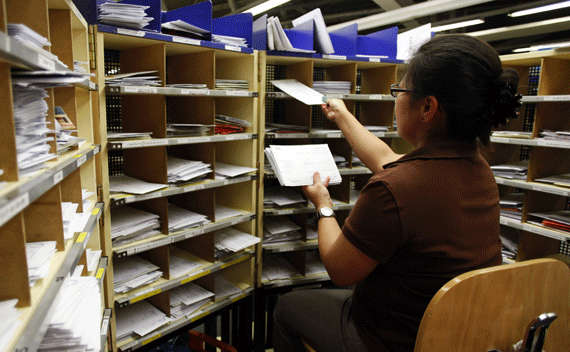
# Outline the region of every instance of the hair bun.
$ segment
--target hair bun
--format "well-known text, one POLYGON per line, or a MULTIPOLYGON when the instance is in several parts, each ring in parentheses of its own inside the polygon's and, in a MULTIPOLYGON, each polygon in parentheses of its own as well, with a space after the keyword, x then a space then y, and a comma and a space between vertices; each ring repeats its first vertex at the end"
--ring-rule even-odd
POLYGON ((500 88, 496 99, 488 112, 487 116, 496 128, 499 124, 506 125, 509 119, 517 118, 519 114, 519 109, 522 104, 521 100, 522 96, 521 94, 516 94, 516 87, 512 84, 503 82, 500 88))

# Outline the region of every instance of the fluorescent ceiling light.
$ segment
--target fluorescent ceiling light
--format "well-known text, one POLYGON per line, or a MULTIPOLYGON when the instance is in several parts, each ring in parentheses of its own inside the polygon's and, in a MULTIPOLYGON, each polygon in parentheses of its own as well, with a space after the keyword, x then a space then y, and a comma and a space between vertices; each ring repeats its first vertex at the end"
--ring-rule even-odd
POLYGON ((548 49, 552 49, 570 46, 570 42, 563 42, 559 43, 555 43, 545 44, 529 47, 524 48, 520 48, 512 50, 514 52, 520 53, 521 52, 527 52, 543 50, 548 49))
POLYGON ((508 39, 516 37, 521 37, 567 30, 570 22, 570 16, 565 17, 546 20, 507 27, 503 27, 473 32, 469 32, 464 34, 476 37, 487 42, 492 41, 508 39))
POLYGON ((476 19, 472 20, 455 23, 453 23, 436 27, 432 27, 431 30, 433 32, 437 32, 444 31, 452 29, 460 28, 470 26, 484 23, 484 20, 479 19, 476 19))
POLYGON ((357 23, 359 31, 403 22, 417 18, 424 17, 457 9, 471 6, 492 1, 492 0, 432 0, 404 7, 394 10, 388 11, 354 20, 327 27, 327 31, 333 31, 357 23))
POLYGON ((508 16, 513 17, 517 17, 529 15, 537 13, 545 12, 563 8, 570 7, 570 1, 566 1, 562 2, 549 5, 538 7, 520 11, 517 11, 508 15, 508 16))
POLYGON ((247 10, 243 11, 244 12, 251 12, 253 16, 268 11, 268 10, 281 5, 285 3, 291 1, 289 0, 269 0, 251 8, 247 10))

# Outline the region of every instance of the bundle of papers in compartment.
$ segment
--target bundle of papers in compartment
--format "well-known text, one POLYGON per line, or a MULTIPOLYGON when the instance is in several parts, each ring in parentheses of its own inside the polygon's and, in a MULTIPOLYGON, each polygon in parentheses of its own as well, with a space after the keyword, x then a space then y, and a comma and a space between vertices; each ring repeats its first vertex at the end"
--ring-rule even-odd
POLYGON ((522 217, 522 210, 524 197, 524 193, 514 193, 509 195, 501 197, 500 202, 500 215, 514 220, 520 221, 522 217))
POLYGON ((302 206, 306 205, 306 201, 303 196, 292 189, 287 187, 277 186, 270 187, 266 187, 264 191, 264 207, 275 207, 279 208, 297 206, 302 206))
POLYGON ((570 174, 563 174, 559 175, 556 175, 544 177, 536 179, 535 178, 535 182, 539 182, 549 184, 556 186, 569 188, 570 186, 570 174))
POLYGON ((244 232, 231 227, 214 232, 215 254, 216 259, 222 259, 234 253, 242 250, 258 243, 262 240, 261 239, 244 232))
POLYGON ((251 125, 248 121, 241 119, 229 116, 217 114, 215 117, 215 134, 227 134, 231 133, 244 132, 247 127, 251 127, 251 125))
POLYGON ((526 180, 527 176, 528 166, 528 160, 521 161, 507 164, 494 165, 490 167, 494 175, 497 176, 510 179, 526 180))
POLYGON ((160 234, 160 224, 159 215, 153 214, 124 204, 123 206, 111 208, 111 235, 113 247, 115 247, 154 236, 160 234))
POLYGON ((152 192, 168 187, 168 184, 162 184, 143 181, 127 175, 122 174, 120 175, 114 175, 109 177, 109 189, 110 193, 117 193, 140 194, 144 194, 152 192))
POLYGON ((290 279, 300 277, 302 276, 293 266, 283 255, 275 254, 269 254, 264 256, 262 272, 262 277, 266 280, 270 281, 290 279))
POLYGON ((491 135, 494 137, 509 138, 527 139, 531 139, 532 137, 532 132, 516 131, 493 131, 491 135))
POLYGON ((173 185, 178 184, 182 184, 194 180, 198 180, 204 178, 213 171, 211 168, 211 164, 200 161, 188 160, 169 155, 167 156, 167 162, 168 183, 173 185))
POLYGON ((184 137, 203 136, 212 134, 212 130, 214 129, 215 125, 194 124, 174 123, 167 123, 167 137, 184 137))
POLYGON ((559 230, 565 232, 570 232, 570 210, 558 210, 560 211, 542 212, 537 212, 529 213, 530 219, 526 222, 533 224, 554 229, 559 230))
POLYGON ((0 320, 0 350, 2 351, 6 350, 9 342, 11 342, 22 321, 20 318, 22 311, 16 308, 16 304, 18 303, 18 299, 10 299, 8 300, 0 301, 0 316, 2 316, 2 320, 0 320))
POLYGON ((53 256, 56 252, 56 241, 40 241, 38 242, 30 242, 26 243, 26 254, 30 287, 34 286, 37 280, 44 278, 49 274, 50 263, 53 256))
POLYGON ((223 79, 216 79, 215 82, 215 89, 218 90, 231 90, 248 91, 249 89, 249 82, 246 80, 223 79))
POLYGON ((179 286, 170 290, 170 298, 171 314, 173 318, 178 319, 184 316, 188 316, 212 301, 214 297, 214 293, 204 288, 193 282, 192 282, 179 286))
POLYGON ((309 144, 307 145, 271 145, 265 149, 265 153, 279 182, 283 186, 304 186, 314 184, 313 178, 314 172, 319 172, 322 181, 330 177, 329 185, 340 184, 342 180, 333 156, 329 148, 328 144, 309 144))
POLYGON ((154 18, 146 15, 146 10, 151 6, 146 6, 133 4, 129 4, 109 1, 98 5, 98 22, 100 23, 118 27, 123 27, 137 29, 142 29, 148 25, 154 18))
POLYGON ((163 33, 178 36, 187 37, 199 40, 210 40, 210 31, 191 24, 182 20, 174 20, 176 21, 163 22, 161 25, 161 30, 163 33))
POLYGON ((250 173, 250 172, 257 171, 257 169, 252 167, 241 166, 224 163, 216 161, 215 164, 215 173, 216 179, 225 179, 239 176, 250 173))
POLYGON ((228 36, 212 34, 212 42, 242 47, 249 47, 245 38, 242 37, 228 36))
POLYGON ((283 124, 270 122, 266 122, 265 127, 265 132, 282 133, 295 133, 308 132, 309 130, 307 126, 300 126, 287 124, 283 124))
POLYGON ((263 226, 264 230, 263 235, 263 246, 277 243, 296 243, 302 238, 301 227, 288 217, 286 216, 277 216, 273 217, 268 217, 264 219, 263 226))
POLYGON ((539 134, 539 136, 548 140, 569 141, 570 141, 570 131, 559 131, 541 130, 539 134))
POLYGON ((158 71, 154 70, 150 71, 143 71, 127 73, 123 73, 105 76, 105 84, 108 86, 161 86, 161 81, 159 76, 157 75, 158 71))
POLYGON ((186 230, 191 228, 205 225, 211 222, 206 215, 199 214, 195 212, 188 210, 170 203, 168 205, 168 215, 169 233, 171 233, 186 230))
POLYGON ((351 94, 351 81, 313 81, 313 89, 318 92, 322 94, 351 94))
POLYGON ((25 25, 20 23, 7 23, 7 34, 11 39, 20 43, 26 47, 33 50, 38 52, 44 57, 48 58, 48 59, 58 63, 60 65, 67 68, 67 65, 62 62, 57 56, 48 51, 43 48, 45 46, 51 46, 49 40, 31 29, 25 25))
POLYGON ((170 323, 172 319, 160 310, 146 300, 142 300, 123 308, 116 310, 116 334, 117 342, 121 343, 129 338, 135 338, 144 336, 150 333, 164 325, 170 323))
POLYGON ((114 290, 115 294, 128 292, 142 286, 147 285, 158 280, 163 274, 158 266, 143 258, 137 255, 133 255, 114 260, 113 269, 114 290))

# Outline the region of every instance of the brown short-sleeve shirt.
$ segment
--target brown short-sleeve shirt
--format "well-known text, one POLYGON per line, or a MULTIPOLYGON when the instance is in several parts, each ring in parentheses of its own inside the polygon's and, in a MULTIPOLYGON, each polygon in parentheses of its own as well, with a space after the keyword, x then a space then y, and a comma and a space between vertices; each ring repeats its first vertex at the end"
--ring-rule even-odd
POLYGON ((499 233, 499 199, 498 188, 489 166, 479 153, 476 144, 458 144, 432 145, 420 148, 385 166, 383 170, 374 175, 363 189, 342 230, 345 237, 362 252, 380 263, 374 271, 356 286, 353 296, 354 317, 367 345, 376 344, 375 350, 381 350, 380 346, 384 346, 391 350, 412 351, 420 321, 429 302, 438 289, 455 276, 468 271, 500 264, 502 260, 499 233))

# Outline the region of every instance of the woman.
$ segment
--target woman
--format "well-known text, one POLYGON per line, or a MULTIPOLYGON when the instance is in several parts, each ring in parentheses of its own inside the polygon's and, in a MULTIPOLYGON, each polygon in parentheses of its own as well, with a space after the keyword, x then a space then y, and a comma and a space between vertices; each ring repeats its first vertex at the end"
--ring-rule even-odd
MULTIPOLYGON (((396 96, 395 111, 399 135, 414 146, 415 150, 405 155, 398 155, 387 145, 369 132, 350 114, 341 100, 331 99, 321 107, 327 118, 337 124, 357 155, 374 174, 361 192, 357 202, 341 229, 334 216, 321 216, 318 221, 318 239, 320 255, 331 279, 338 286, 356 285, 354 290, 316 290, 296 291, 280 297, 275 313, 274 351, 305 351, 300 342, 301 337, 319 351, 413 351, 417 331, 425 309, 433 296, 446 282, 464 272, 500 264, 502 260, 499 233, 499 193, 490 167, 478 152, 477 139, 487 144, 492 127, 517 116, 521 96, 516 94, 519 79, 515 70, 503 68, 497 53, 489 44, 463 34, 435 37, 421 46, 409 64, 407 72, 400 85, 392 85, 392 94, 396 96)), ((329 179, 322 180, 316 172, 313 185, 304 187, 305 194, 320 212, 326 214, 332 203, 327 188, 329 179)))

